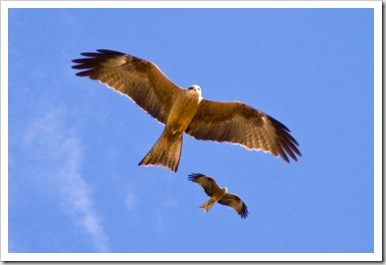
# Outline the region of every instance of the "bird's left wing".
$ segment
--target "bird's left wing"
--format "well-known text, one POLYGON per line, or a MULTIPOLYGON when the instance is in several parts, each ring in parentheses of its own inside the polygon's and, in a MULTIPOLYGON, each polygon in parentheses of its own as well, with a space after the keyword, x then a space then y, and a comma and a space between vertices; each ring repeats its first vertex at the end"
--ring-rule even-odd
POLYGON ((211 197, 215 193, 220 189, 216 182, 213 178, 206 176, 200 173, 193 173, 189 175, 188 179, 191 181, 196 183, 202 187, 207 195, 211 197))
POLYGON ((218 201, 218 203, 229 206, 230 207, 234 209, 241 217, 245 219, 248 215, 248 212, 247 207, 245 204, 237 195, 233 194, 227 193, 222 199, 218 201))
POLYGON ((140 58, 119 52, 108 50, 98 50, 98 52, 80 53, 86 58, 76 59, 72 61, 77 64, 71 68, 82 70, 75 75, 81 76, 87 76, 91 79, 100 81, 116 91, 126 95, 152 116, 162 123, 166 124, 168 115, 175 100, 182 91, 180 87, 174 84, 155 64, 140 58))
POLYGON ((235 144, 239 144, 250 149, 262 150, 271 153, 276 157, 280 155, 286 162, 289 162, 288 155, 297 162, 296 154, 302 156, 297 147, 299 143, 289 134, 290 130, 284 125, 275 119, 260 111, 240 102, 219 102, 203 99, 195 116, 185 132, 197 139, 221 142, 225 141, 235 144))

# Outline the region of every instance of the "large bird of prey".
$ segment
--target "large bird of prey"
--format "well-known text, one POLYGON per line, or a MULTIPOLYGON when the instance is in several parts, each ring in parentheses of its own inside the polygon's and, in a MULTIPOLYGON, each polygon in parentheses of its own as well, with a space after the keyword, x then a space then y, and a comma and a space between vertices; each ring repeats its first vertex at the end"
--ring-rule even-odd
POLYGON ((226 187, 220 188, 214 179, 199 173, 191 173, 188 178, 191 181, 196 183, 202 187, 207 195, 211 198, 198 208, 204 208, 206 213, 211 209, 215 202, 228 206, 234 209, 242 218, 246 218, 248 214, 247 206, 245 204, 238 196, 234 194, 228 193, 226 187))
POLYGON ((99 52, 81 53, 85 58, 72 60, 76 64, 72 68, 82 70, 75 75, 80 76, 87 76, 93 80, 97 80, 120 93, 129 97, 148 113, 160 122, 166 125, 162 134, 154 146, 138 165, 160 165, 176 172, 179 164, 182 144, 183 132, 197 139, 221 142, 228 142, 241 145, 249 149, 261 150, 272 153, 276 157, 280 156, 289 163, 288 155, 297 162, 296 154, 301 156, 297 141, 289 134, 290 130, 280 122, 264 113, 240 102, 218 102, 201 98, 201 88, 195 84, 184 90, 172 82, 154 63, 120 52, 108 50, 96 50, 99 52))

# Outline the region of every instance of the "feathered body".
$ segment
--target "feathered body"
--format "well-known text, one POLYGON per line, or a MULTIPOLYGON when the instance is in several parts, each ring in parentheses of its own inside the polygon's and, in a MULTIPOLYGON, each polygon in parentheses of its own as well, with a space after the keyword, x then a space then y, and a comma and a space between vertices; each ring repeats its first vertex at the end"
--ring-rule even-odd
POLYGON ((165 129, 157 142, 145 157, 138 165, 158 165, 170 168, 173 171, 177 171, 181 153, 183 134, 195 116, 202 98, 200 92, 196 87, 192 86, 192 89, 184 90, 181 91, 181 95, 178 97, 173 105, 167 120, 165 129))

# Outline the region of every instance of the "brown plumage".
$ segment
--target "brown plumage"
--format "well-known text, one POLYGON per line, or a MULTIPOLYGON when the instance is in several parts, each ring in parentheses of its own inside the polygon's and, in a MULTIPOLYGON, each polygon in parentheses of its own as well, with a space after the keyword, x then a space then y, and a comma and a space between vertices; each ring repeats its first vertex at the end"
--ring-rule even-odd
POLYGON ((119 52, 99 49, 97 53, 82 53, 85 58, 72 60, 76 64, 72 68, 83 70, 77 73, 78 76, 87 76, 91 79, 98 80, 118 92, 129 97, 148 113, 160 122, 166 125, 163 133, 155 145, 138 165, 158 165, 167 167, 173 171, 177 171, 181 152, 183 133, 187 133, 197 139, 239 144, 249 149, 262 150, 266 152, 271 152, 275 157, 280 156, 289 163, 288 155, 297 162, 297 155, 301 156, 297 142, 289 133, 289 129, 281 123, 266 114, 240 102, 219 102, 202 99, 200 86, 194 85, 184 90, 168 79, 156 65, 143 59, 119 52))
POLYGON ((196 183, 202 187, 207 195, 211 198, 198 208, 204 208, 207 213, 211 209, 215 202, 228 206, 232 208, 244 219, 248 216, 248 212, 247 207, 243 201, 236 195, 227 192, 227 188, 220 188, 214 179, 210 177, 204 175, 200 173, 191 173, 188 178, 191 181, 196 183))

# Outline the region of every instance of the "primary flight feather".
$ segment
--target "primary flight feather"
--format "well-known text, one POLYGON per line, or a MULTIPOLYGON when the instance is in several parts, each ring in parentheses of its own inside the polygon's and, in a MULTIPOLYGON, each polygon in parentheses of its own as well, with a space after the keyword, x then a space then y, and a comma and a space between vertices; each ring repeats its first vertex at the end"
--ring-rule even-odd
POLYGON ((301 156, 297 141, 289 134, 290 130, 280 122, 264 113, 240 102, 219 102, 203 99, 201 95, 201 88, 195 84, 184 90, 172 82, 154 63, 120 52, 108 50, 97 50, 98 52, 81 53, 85 58, 72 60, 76 64, 72 68, 82 70, 75 75, 82 76, 87 76, 91 79, 98 80, 118 92, 129 97, 148 113, 160 122, 166 125, 162 134, 154 146, 138 165, 160 165, 176 172, 179 164, 182 144, 183 132, 197 139, 239 144, 249 149, 261 150, 272 153, 276 157, 280 156, 289 163, 288 155, 297 162, 296 155, 301 156))

